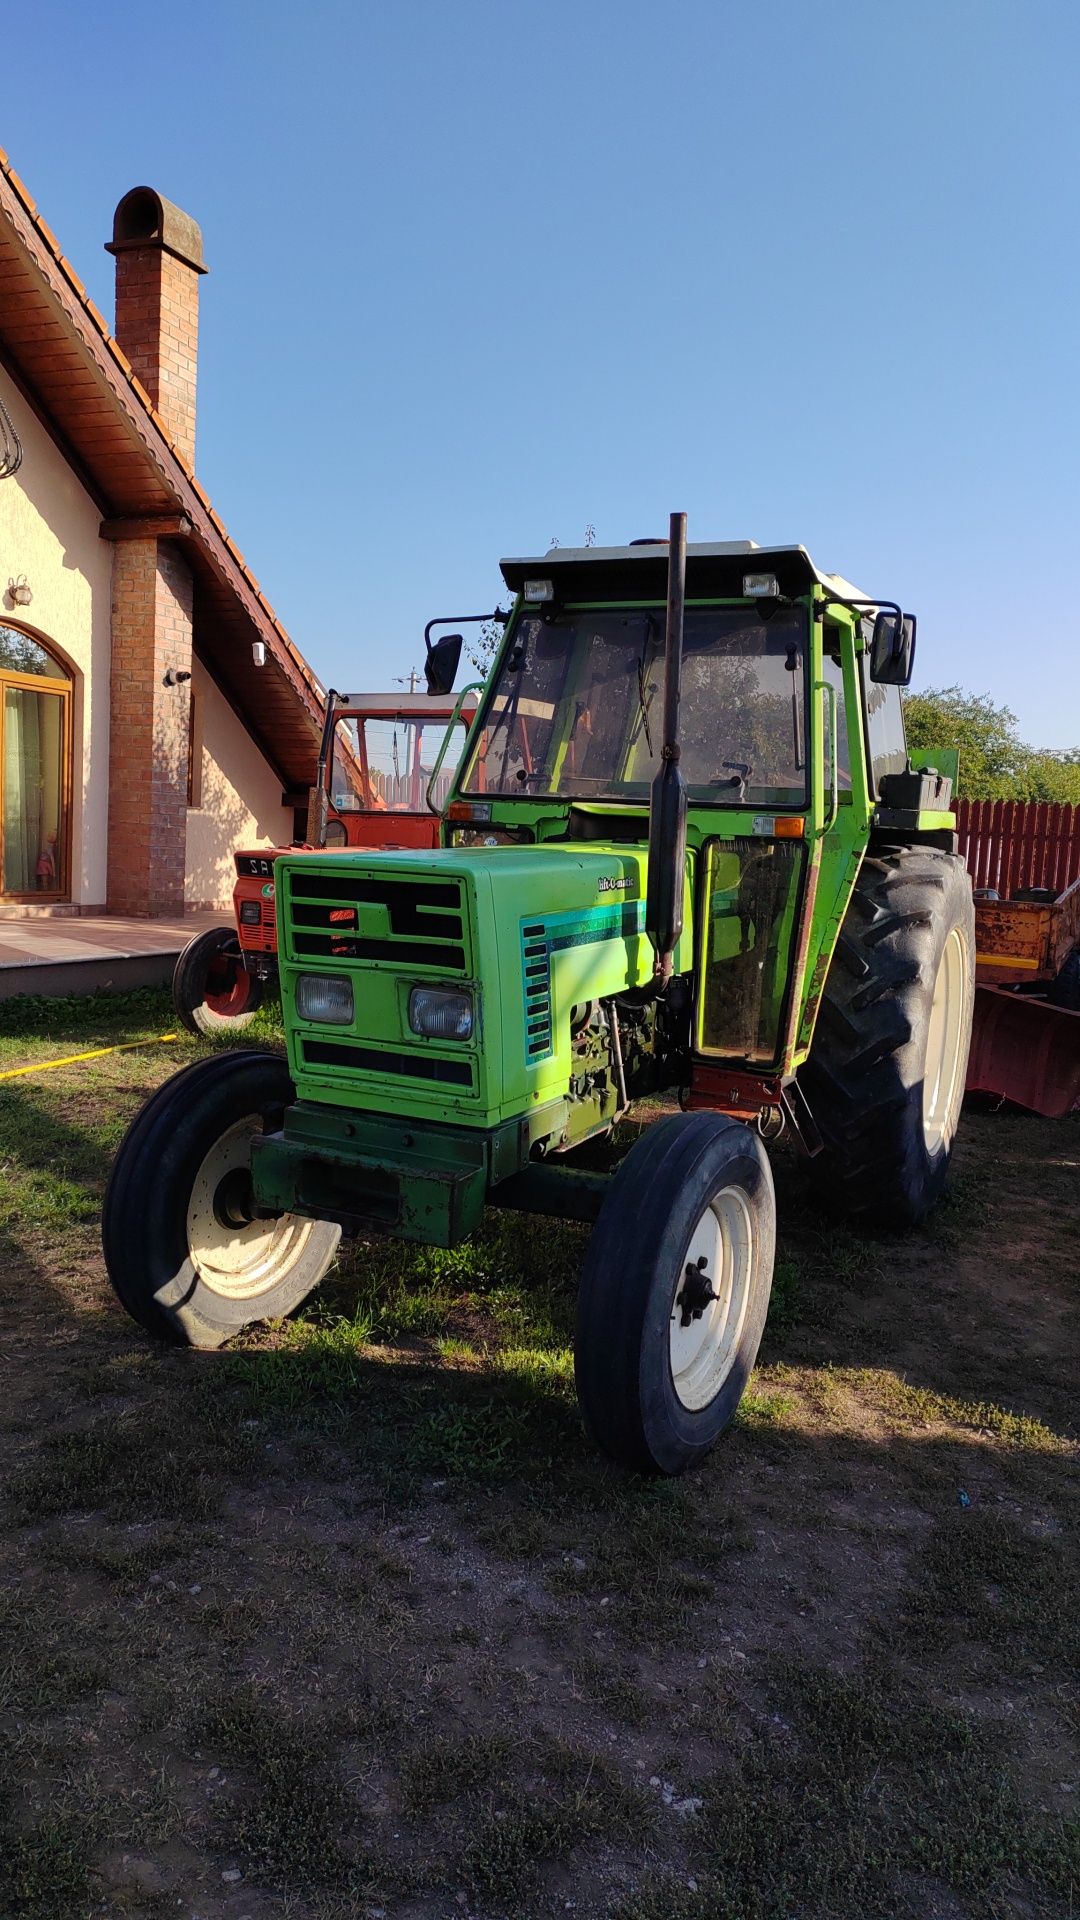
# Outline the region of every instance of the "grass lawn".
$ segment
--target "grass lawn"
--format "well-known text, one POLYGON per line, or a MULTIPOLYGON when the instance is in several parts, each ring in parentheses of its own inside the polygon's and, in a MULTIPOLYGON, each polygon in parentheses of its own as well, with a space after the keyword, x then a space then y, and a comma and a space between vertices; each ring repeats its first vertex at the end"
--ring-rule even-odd
POLYGON ((173 1026, 164 994, 0 1009, 0 1070, 134 1038, 147 1047, 0 1083, 0 1919, 422 1920, 567 1914, 622 1920, 1057 1920, 1080 1912, 1077 1384, 1080 1379, 1080 1116, 1059 1124, 981 1111, 966 1114, 948 1199, 924 1233, 870 1244, 824 1226, 808 1205, 794 1157, 774 1150, 782 1242, 767 1340, 736 1426, 703 1469, 675 1484, 635 1482, 607 1467, 584 1442, 574 1402, 570 1340, 584 1228, 509 1214, 492 1215, 475 1243, 452 1252, 355 1242, 303 1314, 209 1356, 158 1347, 124 1317, 103 1275, 96 1222, 111 1153, 139 1101, 207 1043, 152 1043, 173 1026))

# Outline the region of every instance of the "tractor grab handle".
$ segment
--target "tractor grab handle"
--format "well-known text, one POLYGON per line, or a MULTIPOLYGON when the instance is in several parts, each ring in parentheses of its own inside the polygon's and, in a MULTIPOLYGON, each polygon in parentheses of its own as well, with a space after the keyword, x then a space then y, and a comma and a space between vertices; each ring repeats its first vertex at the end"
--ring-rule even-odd
POLYGON ((680 765, 679 725, 686 556, 686 514, 674 512, 670 517, 663 723, 664 734, 660 764, 651 791, 646 909, 646 929, 656 954, 654 977, 663 985, 670 976, 673 952, 682 931, 685 875, 687 794, 680 765))

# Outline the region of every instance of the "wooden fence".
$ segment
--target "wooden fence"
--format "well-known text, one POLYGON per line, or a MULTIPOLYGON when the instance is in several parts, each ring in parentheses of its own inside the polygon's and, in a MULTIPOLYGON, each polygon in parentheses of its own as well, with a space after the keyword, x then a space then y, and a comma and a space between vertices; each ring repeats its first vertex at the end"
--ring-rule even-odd
POLYGON ((960 854, 965 858, 975 888, 993 888, 1006 901, 1019 888, 1033 886, 1053 888, 1058 895, 1080 877, 1080 806, 1062 803, 960 800, 956 805, 960 854))

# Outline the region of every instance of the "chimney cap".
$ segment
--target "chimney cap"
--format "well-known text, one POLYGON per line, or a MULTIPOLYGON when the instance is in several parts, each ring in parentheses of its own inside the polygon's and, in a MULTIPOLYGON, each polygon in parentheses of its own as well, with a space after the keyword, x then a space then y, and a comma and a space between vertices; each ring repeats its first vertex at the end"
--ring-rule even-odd
POLYGON ((198 223, 174 204, 148 186, 137 186, 124 195, 115 209, 112 240, 105 249, 114 255, 141 248, 154 248, 169 252, 199 273, 207 272, 203 257, 202 236, 198 223))

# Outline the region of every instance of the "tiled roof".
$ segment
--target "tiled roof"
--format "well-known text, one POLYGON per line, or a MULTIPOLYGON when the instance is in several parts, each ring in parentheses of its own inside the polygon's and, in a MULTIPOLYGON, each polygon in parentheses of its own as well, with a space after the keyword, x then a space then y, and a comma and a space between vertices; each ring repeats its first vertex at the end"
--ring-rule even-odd
POLYGON ((260 585, 109 328, 6 155, 0 152, 0 343, 9 370, 46 417, 82 477, 111 517, 125 519, 179 514, 196 578, 196 647, 288 786, 299 788, 310 782, 324 690, 307 662, 287 634, 260 585), (261 638, 279 673, 253 667, 249 643, 261 638))

